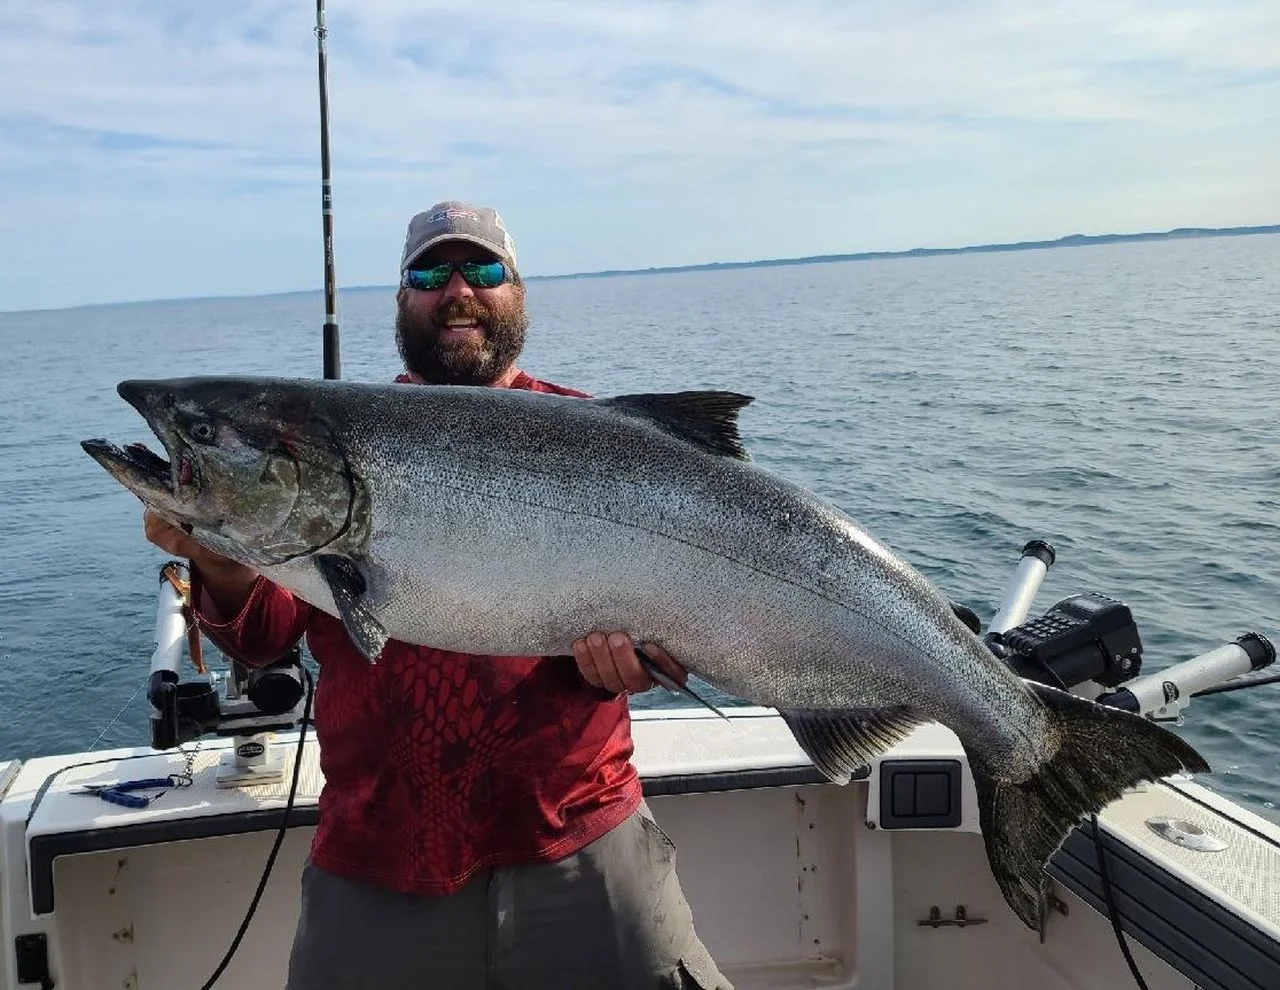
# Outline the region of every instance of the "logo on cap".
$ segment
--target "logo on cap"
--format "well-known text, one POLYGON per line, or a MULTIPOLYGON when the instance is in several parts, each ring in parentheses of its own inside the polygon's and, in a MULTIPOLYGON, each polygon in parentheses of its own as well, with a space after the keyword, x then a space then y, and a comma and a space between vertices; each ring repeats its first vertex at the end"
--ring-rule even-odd
POLYGON ((428 218, 428 223, 433 223, 445 220, 450 220, 467 219, 479 221, 480 217, 477 213, 467 210, 454 208, 450 208, 431 214, 428 218))

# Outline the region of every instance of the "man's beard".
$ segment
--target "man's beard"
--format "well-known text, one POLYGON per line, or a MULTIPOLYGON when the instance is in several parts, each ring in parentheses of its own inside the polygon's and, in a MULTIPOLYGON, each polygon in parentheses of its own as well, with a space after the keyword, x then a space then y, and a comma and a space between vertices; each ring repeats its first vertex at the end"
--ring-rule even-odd
POLYGON ((522 300, 517 294, 508 301, 488 308, 477 299, 456 298, 445 300, 427 317, 407 313, 402 303, 397 305, 396 324, 397 345, 406 370, 433 384, 492 385, 514 362, 524 347, 527 319, 522 300), (482 339, 466 339, 441 343, 440 334, 450 319, 473 319, 481 327, 482 339))

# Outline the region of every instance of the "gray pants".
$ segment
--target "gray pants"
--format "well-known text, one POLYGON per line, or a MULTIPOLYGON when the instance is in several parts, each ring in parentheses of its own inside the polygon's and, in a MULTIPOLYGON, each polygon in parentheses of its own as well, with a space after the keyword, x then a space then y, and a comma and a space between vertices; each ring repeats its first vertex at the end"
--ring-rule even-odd
POLYGON ((732 990, 695 933, 691 913, 676 876, 674 846, 644 806, 609 833, 572 856, 550 863, 484 871, 458 893, 441 897, 416 897, 349 880, 307 865, 302 880, 301 913, 290 960, 287 990, 532 990, 539 987, 560 990, 732 990))

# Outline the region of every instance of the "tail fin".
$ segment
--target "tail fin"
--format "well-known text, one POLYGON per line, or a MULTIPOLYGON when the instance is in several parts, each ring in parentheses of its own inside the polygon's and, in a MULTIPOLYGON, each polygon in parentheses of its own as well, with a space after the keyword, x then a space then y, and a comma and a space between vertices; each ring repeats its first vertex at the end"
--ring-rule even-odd
POLYGON ((991 869, 1004 896, 1018 917, 1033 931, 1041 931, 1045 866, 1080 818, 1099 811, 1130 787, 1181 771, 1209 772, 1209 765, 1187 742, 1146 718, 1104 706, 1057 689, 1026 682, 1044 705, 1060 740, 1059 751, 1030 778, 1018 784, 999 781, 971 757, 982 828, 991 869))

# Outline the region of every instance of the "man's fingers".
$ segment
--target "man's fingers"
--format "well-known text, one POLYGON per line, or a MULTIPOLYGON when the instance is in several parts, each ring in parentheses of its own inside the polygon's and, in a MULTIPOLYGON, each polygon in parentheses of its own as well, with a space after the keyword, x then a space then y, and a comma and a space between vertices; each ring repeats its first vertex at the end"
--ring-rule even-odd
MULTIPOLYGON (((639 652, 629 636, 623 632, 604 633, 594 632, 573 643, 573 654, 580 673, 588 684, 615 694, 626 692, 639 693, 651 689, 658 682, 641 660, 639 652)), ((655 644, 644 644, 643 650, 657 668, 675 683, 684 685, 689 675, 686 669, 655 644)))
POLYGON ((605 689, 615 693, 621 693, 627 691, 627 686, 617 667, 608 639, 602 633, 593 633, 587 637, 589 650, 602 684, 605 689))
POLYGON ((188 556, 190 538, 178 529, 151 510, 144 512, 144 535, 147 540, 166 552, 181 556, 188 556))
POLYGON ((210 550, 190 535, 192 527, 188 524, 175 524, 149 507, 144 513, 144 535, 147 540, 162 550, 175 556, 188 558, 194 566, 206 568, 220 567, 233 563, 229 558, 210 550))
POLYGON ((603 689, 604 687, 585 639, 581 639, 574 642, 573 647, 573 652, 576 663, 582 677, 589 684, 594 687, 603 689))
POLYGON ((631 641, 624 633, 612 633, 608 640, 610 655, 610 664, 622 684, 631 692, 642 692, 652 687, 655 682, 648 672, 642 665, 631 641))
POLYGON ((595 686, 616 694, 626 691, 626 685, 617 668, 608 641, 602 633, 594 632, 575 645, 575 656, 585 679, 595 686))

